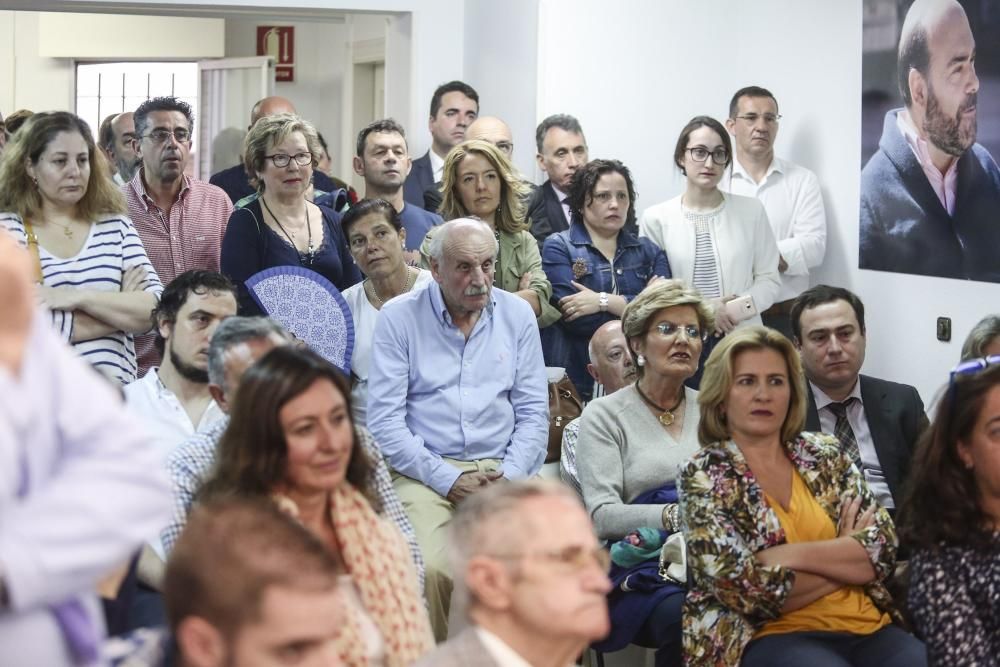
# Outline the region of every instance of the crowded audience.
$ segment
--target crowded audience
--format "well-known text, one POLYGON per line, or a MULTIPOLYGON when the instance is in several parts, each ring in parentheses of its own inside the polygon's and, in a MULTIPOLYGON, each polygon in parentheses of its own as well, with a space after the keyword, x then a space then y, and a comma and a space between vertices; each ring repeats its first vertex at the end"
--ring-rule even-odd
POLYGON ((1000 469, 992 434, 1000 417, 1000 318, 988 314, 971 329, 930 425, 916 387, 862 373, 868 337, 863 300, 845 287, 813 284, 826 250, 826 215, 818 177, 774 152, 781 117, 776 98, 766 87, 745 86, 732 95, 725 123, 698 114, 679 133, 673 155, 682 194, 640 210, 633 173, 612 153, 593 160, 579 119, 565 112, 546 116, 535 129, 537 175, 515 169, 515 131, 499 117, 480 114, 480 96, 467 82, 438 85, 430 100, 428 152, 414 160, 403 124, 378 118, 357 133, 352 164, 364 196, 331 175, 331 155, 316 127, 285 97, 265 97, 251 108, 240 163, 203 181, 190 176, 195 115, 178 97, 155 97, 91 127, 71 112, 22 110, 0 120, 0 554, 0 662, 29 665, 250 665, 561 667, 634 644, 655 652, 655 667, 687 665, 986 665, 1000 653, 1000 469), (350 365, 339 370, 273 320, 255 298, 252 279, 268 274, 320 277, 343 309, 350 365), (583 414, 562 428, 545 377, 564 371, 582 399, 583 414), (550 437, 563 445, 557 465, 543 467, 550 437))

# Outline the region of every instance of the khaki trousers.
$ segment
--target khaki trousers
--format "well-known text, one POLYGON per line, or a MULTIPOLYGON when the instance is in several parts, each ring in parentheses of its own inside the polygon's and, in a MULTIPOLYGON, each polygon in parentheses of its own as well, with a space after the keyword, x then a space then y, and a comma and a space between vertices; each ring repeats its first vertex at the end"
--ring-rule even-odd
MULTIPOLYGON (((447 640, 449 611, 453 586, 447 547, 447 526, 455 509, 453 504, 429 487, 420 482, 392 471, 392 478, 395 489, 410 519, 425 562, 425 591, 430 619, 437 643, 447 640)), ((484 459, 473 461, 461 461, 445 458, 445 462, 464 472, 491 472, 497 470, 502 462, 498 459, 484 459)))

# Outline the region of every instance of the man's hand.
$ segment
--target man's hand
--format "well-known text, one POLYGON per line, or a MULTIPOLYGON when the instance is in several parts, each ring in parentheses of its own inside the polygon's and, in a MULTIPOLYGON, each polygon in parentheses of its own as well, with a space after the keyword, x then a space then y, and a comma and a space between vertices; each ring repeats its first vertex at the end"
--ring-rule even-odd
POLYGON ((502 480, 503 478, 503 473, 498 471, 483 472, 473 471, 462 473, 455 481, 446 498, 454 504, 458 504, 467 497, 491 483, 502 480))
POLYGON ((30 333, 34 310, 34 293, 32 283, 32 262, 29 253, 18 245, 5 231, 0 230, 0 310, 3 314, 0 318, 0 367, 16 375, 19 371, 30 333))
POLYGON ((788 270, 788 265, 783 256, 779 255, 779 263, 778 267, 779 269, 779 273, 784 273, 788 270))

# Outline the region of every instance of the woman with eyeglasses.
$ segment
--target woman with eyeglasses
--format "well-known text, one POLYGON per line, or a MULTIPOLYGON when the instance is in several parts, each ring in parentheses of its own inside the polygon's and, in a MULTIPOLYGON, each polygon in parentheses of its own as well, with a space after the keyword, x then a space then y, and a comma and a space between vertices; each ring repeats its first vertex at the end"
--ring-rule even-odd
POLYGON ((125 200, 111 179, 104 156, 97 150, 89 127, 81 118, 66 112, 46 112, 32 115, 12 138, 0 162, 0 212, 0 229, 5 228, 30 251, 40 298, 51 314, 53 325, 83 359, 122 385, 136 380, 137 368, 134 335, 151 330, 150 314, 163 288, 131 220, 127 217, 125 200))
MULTIPOLYGON (((713 313, 698 293, 678 280, 659 280, 640 292, 623 310, 622 327, 638 376, 635 383, 589 403, 582 413, 576 461, 584 500, 600 539, 619 540, 640 528, 674 532, 679 530, 679 510, 674 483, 680 465, 698 449, 698 421, 697 391, 684 386, 697 369, 703 340, 713 322, 713 313)), ((681 665, 681 608, 684 596, 680 587, 628 592, 619 586, 610 597, 612 628, 610 643, 600 648, 611 652, 631 643, 657 648, 656 666, 681 665)))
POLYGON ((764 209, 757 199, 724 193, 718 186, 732 160, 732 148, 729 134, 720 122, 708 116, 696 116, 682 129, 674 150, 674 162, 686 179, 685 191, 679 196, 644 211, 639 222, 640 235, 650 238, 665 251, 675 276, 697 289, 711 304, 715 311, 714 335, 708 339, 703 355, 704 362, 718 338, 742 324, 761 324, 760 314, 772 305, 780 288, 778 248, 764 209), (726 309, 725 304, 743 305, 737 298, 752 297, 753 308, 726 309))
POLYGON ((707 361, 698 397, 700 450, 680 469, 680 517, 687 546, 690 587, 684 605, 684 654, 687 667, 801 667, 920 667, 927 664, 924 645, 894 622, 900 620, 885 584, 895 569, 897 541, 892 520, 834 436, 803 432, 807 406, 807 390, 798 352, 788 338, 771 328, 743 326, 721 340, 707 361))
POLYGON ((552 302, 563 313, 556 330, 543 339, 548 364, 565 367, 570 378, 584 399, 592 398, 594 383, 586 368, 590 362, 588 348, 590 339, 600 326, 613 319, 620 318, 628 303, 654 279, 671 277, 671 268, 663 251, 648 240, 638 238, 634 230, 636 192, 629 169, 618 160, 593 160, 575 172, 568 196, 568 204, 572 214, 570 228, 546 238, 542 253, 543 267, 553 286, 552 302))
POLYGON ((342 291, 358 282, 361 276, 351 257, 337 214, 330 209, 313 204, 306 196, 312 182, 312 174, 323 153, 316 130, 310 123, 290 113, 261 117, 251 128, 244 141, 244 163, 251 182, 258 190, 259 198, 232 212, 223 240, 221 251, 221 269, 239 288, 239 315, 265 315, 249 294, 244 282, 258 272, 274 266, 300 266, 322 275, 342 291))
POLYGON ((901 537, 914 553, 910 561, 908 607, 914 625, 926 642, 931 664, 960 667, 996 664, 1000 656, 1000 355, 966 361, 954 368, 950 385, 938 406, 936 418, 919 443, 911 471, 909 492, 899 513, 901 537))

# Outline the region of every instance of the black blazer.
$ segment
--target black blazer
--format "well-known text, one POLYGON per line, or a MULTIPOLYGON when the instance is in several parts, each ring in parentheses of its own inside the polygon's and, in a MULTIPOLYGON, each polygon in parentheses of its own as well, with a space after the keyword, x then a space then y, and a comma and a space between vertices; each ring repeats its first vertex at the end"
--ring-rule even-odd
POLYGON ((421 208, 424 208, 424 192, 434 184, 433 172, 428 151, 421 157, 413 161, 411 171, 404 184, 404 200, 409 203, 421 208))
MULTIPOLYGON (((897 507, 901 504, 903 490, 918 439, 928 424, 922 401, 916 389, 912 386, 860 375, 860 390, 866 417, 874 446, 891 494, 897 507)), ((822 431, 812 387, 807 383, 808 400, 805 431, 822 431)))

